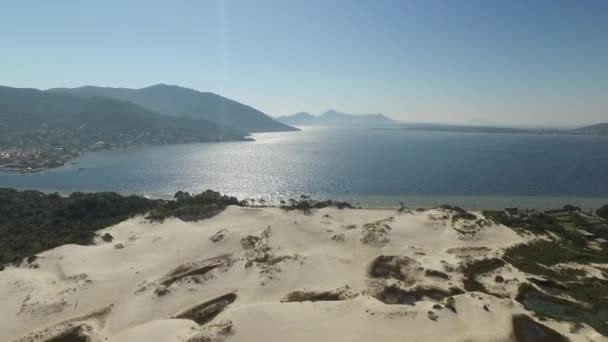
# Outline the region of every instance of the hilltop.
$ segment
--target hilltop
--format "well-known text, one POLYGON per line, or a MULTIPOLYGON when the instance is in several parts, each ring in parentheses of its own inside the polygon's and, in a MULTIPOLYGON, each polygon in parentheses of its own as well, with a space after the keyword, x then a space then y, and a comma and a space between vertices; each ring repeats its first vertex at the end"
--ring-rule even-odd
POLYGON ((285 116, 277 117, 277 120, 286 124, 295 125, 347 125, 370 126, 393 126, 398 124, 398 122, 382 114, 348 114, 336 111, 337 110, 328 110, 318 116, 315 116, 309 113, 303 112, 285 116))
POLYGON ((597 124, 586 126, 574 130, 572 131, 579 134, 600 135, 608 135, 608 123, 600 123, 598 124, 597 124))
POLYGON ((103 97, 128 101, 154 112, 167 116, 183 116, 198 119, 203 119, 213 123, 223 128, 229 128, 248 133, 290 131, 298 130, 279 122, 258 110, 238 102, 210 92, 201 92, 191 89, 173 85, 159 84, 139 89, 87 86, 76 88, 60 88, 50 89, 49 92, 56 92, 67 93, 83 97, 103 97))

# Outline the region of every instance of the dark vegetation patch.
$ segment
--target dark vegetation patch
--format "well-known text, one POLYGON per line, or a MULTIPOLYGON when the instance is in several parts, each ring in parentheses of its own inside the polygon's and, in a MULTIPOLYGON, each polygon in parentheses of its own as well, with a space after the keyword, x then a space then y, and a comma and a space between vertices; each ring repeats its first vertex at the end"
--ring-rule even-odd
POLYGON ((187 339, 183 342, 224 342, 233 332, 234 325, 231 320, 226 320, 204 326, 200 331, 187 339))
POLYGON ((542 281, 535 280, 531 280, 531 282, 536 284, 545 291, 552 294, 562 296, 567 295, 585 304, 589 307, 598 310, 604 309, 608 310, 608 281, 602 279, 590 278, 560 282, 556 282, 550 279, 542 281))
POLYGON ((445 204, 440 206, 440 209, 454 212, 454 215, 452 217, 452 221, 465 220, 465 221, 476 220, 477 216, 473 214, 472 214, 460 207, 445 204))
POLYGON ((172 270, 160 280, 160 286, 168 287, 180 280, 187 277, 202 276, 218 267, 226 265, 227 266, 232 265, 232 260, 229 255, 221 255, 213 258, 202 260, 204 261, 185 264, 179 266, 172 270))
POLYGON ((388 286, 376 295, 376 298, 386 304, 397 305, 412 305, 421 300, 428 300, 441 301, 448 297, 455 295, 464 293, 463 291, 457 288, 453 287, 448 290, 447 291, 439 288, 429 287, 417 287, 413 289, 405 290, 397 286, 388 286))
MULTIPOLYGON (((76 192, 67 197, 63 197, 56 193, 48 194, 37 191, 19 191, 12 189, 0 189, 0 265, 11 262, 18 263, 25 257, 66 244, 74 244, 87 245, 92 243, 96 231, 119 223, 136 215, 149 213, 149 219, 158 220, 174 216, 184 220, 196 220, 211 217, 230 205, 243 205, 236 198, 224 196, 210 190, 194 196, 181 192, 176 193, 175 200, 169 201, 148 199, 138 196, 123 196, 110 192, 88 193, 76 192)), ((105 242, 112 237, 108 234, 101 237, 105 242)))
POLYGON ((577 280, 572 278, 580 273, 571 272, 567 269, 556 270, 549 268, 560 263, 569 263, 569 262, 582 264, 599 263, 608 263, 608 255, 596 251, 578 248, 543 240, 538 240, 528 244, 520 244, 507 249, 503 258, 521 271, 531 274, 539 275, 557 280, 577 280))
POLYGON ((413 214, 413 211, 402 202, 400 202, 400 207, 398 211, 399 213, 408 214, 413 214))
POLYGON ((341 301, 353 298, 357 296, 358 294, 354 292, 350 291, 350 287, 348 285, 332 291, 295 291, 288 294, 280 301, 283 302, 301 302, 308 301, 312 302, 321 301, 341 301))
POLYGON ((478 260, 468 264, 463 267, 463 273, 464 275, 463 284, 466 291, 471 292, 475 291, 484 293, 494 295, 487 290, 483 284, 476 280, 476 277, 482 274, 491 272, 505 265, 505 263, 503 260, 496 258, 492 258, 490 259, 486 259, 478 260))
POLYGON ((572 276, 572 277, 576 277, 581 278, 586 276, 588 274, 587 273, 584 269, 580 269, 565 267, 560 267, 560 272, 566 272, 572 276))
POLYGON ((460 207, 456 206, 452 206, 447 204, 444 204, 439 207, 439 208, 443 210, 450 211, 458 213, 467 213, 467 211, 460 207))
POLYGON ((586 272, 570 268, 550 268, 558 263, 575 263, 584 264, 608 262, 608 256, 594 251, 548 241, 541 240, 528 244, 522 244, 510 248, 505 252, 504 259, 520 270, 529 274, 536 275, 527 279, 541 288, 545 293, 538 291, 532 285, 526 284, 521 285, 517 300, 523 303, 527 308, 547 317, 572 321, 584 321, 603 334, 608 334, 608 328, 603 322, 608 320, 608 281, 594 277, 588 277, 586 272), (557 298, 556 296, 573 298, 580 303, 572 302, 557 298), (602 317, 602 322, 598 321, 597 317, 602 317))
POLYGON ((603 206, 596 210, 596 215, 606 220, 608 220, 608 203, 607 205, 603 205, 603 206))
POLYGON ((112 242, 114 238, 113 237, 111 234, 107 233, 106 233, 100 238, 105 242, 112 242))
POLYGON ((534 284, 535 284, 545 290, 550 291, 567 291, 568 287, 562 284, 551 279, 533 278, 527 278, 527 280, 534 284))
POLYGON ((575 229, 584 229, 589 231, 597 236, 608 239, 608 229, 600 225, 595 224, 579 213, 573 210, 580 209, 570 205, 566 205, 563 209, 572 211, 559 216, 539 212, 523 217, 513 216, 509 216, 502 211, 484 211, 483 215, 487 218, 497 223, 501 224, 519 231, 523 231, 538 235, 551 233, 556 235, 562 239, 562 244, 578 248, 587 247, 587 240, 575 229))
POLYGON ((219 266, 219 264, 211 264, 213 265, 208 265, 197 268, 175 272, 164 279, 161 283, 161 285, 168 287, 174 283, 186 277, 201 275, 204 275, 219 266))
POLYGON ((343 209, 347 208, 351 209, 354 208, 351 204, 347 202, 335 201, 331 200, 317 201, 306 195, 301 195, 299 199, 295 199, 291 198, 288 201, 289 204, 285 204, 281 206, 282 209, 287 210, 300 210, 306 213, 310 213, 312 209, 319 209, 329 207, 334 207, 339 209, 343 209))
POLYGON ((87 342, 91 341, 90 337, 85 333, 83 327, 79 325, 73 326, 68 328, 57 335, 49 339, 44 340, 44 342, 87 342))
POLYGON ((221 230, 217 232, 209 238, 209 240, 215 243, 220 241, 224 238, 228 231, 225 229, 221 229, 221 230))
POLYGON ((513 334, 516 342, 568 342, 569 339, 552 329, 535 321, 527 315, 519 314, 521 315, 514 315, 512 318, 513 334))
POLYGON ((76 192, 67 197, 63 197, 57 194, 47 194, 37 191, 17 191, 13 189, 0 189, 0 264, 11 262, 18 262, 25 257, 66 244, 90 244, 95 236, 95 231, 118 223, 138 214, 142 214, 160 205, 161 201, 150 200, 137 196, 123 196, 113 193, 104 192, 91 194, 76 192))
POLYGON ((380 247, 384 246, 390 242, 389 232, 393 229, 385 222, 392 222, 394 218, 390 216, 389 218, 376 221, 369 223, 365 223, 362 228, 360 239, 360 243, 368 245, 372 245, 380 247))
POLYGON ((539 213, 539 214, 526 219, 509 217, 504 211, 489 211, 488 210, 481 212, 485 217, 495 222, 512 228, 516 228, 528 231, 534 234, 543 234, 549 231, 557 231, 563 229, 559 226, 559 222, 551 216, 539 213))
POLYGON ((397 279, 405 282, 408 278, 408 269, 418 264, 415 260, 405 256, 394 256, 380 255, 373 260, 370 266, 368 273, 372 278, 397 279))
POLYGON ((230 293, 195 306, 175 316, 174 318, 183 319, 188 319, 193 321, 200 325, 204 325, 212 320, 224 310, 225 308, 236 300, 237 295, 233 293, 230 293))
POLYGON ((160 206, 150 212, 147 218, 152 220, 161 221, 167 218, 176 217, 184 221, 196 221, 212 217, 224 210, 228 206, 232 205, 241 206, 245 206, 247 202, 240 201, 235 197, 222 195, 218 192, 208 190, 200 194, 192 195, 187 192, 179 191, 174 195, 174 200, 165 202, 160 206))
POLYGON ((608 256, 594 251, 583 249, 548 241, 539 240, 532 243, 518 245, 510 248, 505 252, 504 259, 523 272, 542 277, 542 279, 530 278, 529 280, 540 286, 545 290, 558 294, 567 295, 594 306, 608 305, 608 298, 606 298, 608 291, 608 281, 592 277, 586 277, 585 271, 569 268, 550 268, 558 263, 575 263, 584 264, 608 262, 608 256))
POLYGON ((566 282, 567 291, 563 291, 576 299, 588 304, 592 307, 598 309, 608 309, 608 281, 592 277, 584 278, 578 281, 574 281, 566 282))
POLYGON ((577 323, 583 322, 587 324, 603 335, 608 336, 608 326, 606 323, 608 320, 608 305, 601 308, 592 308, 561 298, 548 295, 538 290, 533 286, 529 284, 522 284, 519 289, 516 300, 523 304, 526 309, 533 311, 541 318, 550 318, 562 321, 567 321, 577 323))
POLYGON ((425 275, 428 277, 433 277, 442 279, 446 280, 450 279, 450 277, 447 273, 440 271, 427 269, 426 271, 425 269, 425 275))
POLYGON ((471 213, 467 213, 469 212, 465 213, 458 213, 452 216, 452 220, 454 221, 463 220, 468 221, 477 219, 477 216, 471 213))
POLYGON ((459 247, 451 248, 447 249, 447 252, 451 254, 455 254, 464 256, 473 254, 480 255, 485 254, 491 252, 490 248, 484 246, 476 247, 470 246, 472 247, 459 247))
POLYGON ((318 301, 339 301, 343 300, 341 294, 336 292, 330 291, 312 292, 300 291, 296 291, 290 293, 284 298, 280 302, 300 302, 309 301, 313 302, 318 301))

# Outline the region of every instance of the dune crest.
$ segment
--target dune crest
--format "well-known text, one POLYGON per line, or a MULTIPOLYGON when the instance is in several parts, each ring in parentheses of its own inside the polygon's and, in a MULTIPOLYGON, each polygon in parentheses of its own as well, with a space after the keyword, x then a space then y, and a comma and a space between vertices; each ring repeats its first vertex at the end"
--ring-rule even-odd
POLYGON ((31 265, 11 266, 0 272, 0 302, 4 316, 0 323, 0 340, 41 342, 66 341, 286 341, 332 341, 515 341, 524 338, 512 331, 515 324, 565 336, 574 341, 599 340, 603 337, 587 326, 572 334, 569 324, 548 320, 540 326, 516 299, 518 283, 526 282, 525 274, 496 260, 501 257, 504 249, 531 239, 503 226, 486 221, 470 222, 451 218, 455 213, 440 209, 404 213, 393 210, 344 209, 324 208, 308 213, 271 208, 230 207, 216 217, 196 222, 168 219, 161 223, 151 223, 139 216, 98 232, 100 237, 110 233, 111 239, 99 239, 94 246, 67 245, 39 254, 31 265), (474 273, 481 269, 491 277, 474 273))

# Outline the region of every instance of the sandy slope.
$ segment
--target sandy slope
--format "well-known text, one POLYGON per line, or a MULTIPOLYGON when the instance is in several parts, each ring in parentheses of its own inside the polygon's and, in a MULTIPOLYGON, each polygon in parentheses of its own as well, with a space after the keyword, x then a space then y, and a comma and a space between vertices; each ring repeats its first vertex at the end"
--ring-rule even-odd
MULTIPOLYGON (((462 287, 462 274, 457 270, 460 264, 469 260, 501 255, 501 249, 526 240, 503 226, 486 226, 467 233, 467 227, 454 226, 444 212, 436 210, 407 214, 389 210, 351 210, 321 209, 309 215, 272 208, 245 208, 231 207, 214 218, 195 223, 186 223, 175 219, 150 224, 140 217, 104 230, 115 238, 111 243, 99 241, 93 246, 66 245, 41 254, 33 264, 11 267, 0 273, 0 341, 44 341, 65 331, 89 336, 91 341, 476 341, 511 341, 511 315, 526 311, 515 300, 477 293, 453 295, 454 311, 445 306, 451 299, 426 297, 412 305, 389 305, 375 298, 392 285, 404 289, 462 287), (401 279, 372 278, 369 265, 380 255, 401 256, 408 276, 401 279), (426 269, 446 272, 450 279, 426 276, 426 269), (323 299, 312 302, 305 299, 323 299)), ((523 275, 508 266, 492 274, 501 273, 508 281, 501 286, 484 277, 486 287, 513 297, 523 275)), ((543 323, 576 341, 602 340, 601 336, 587 326, 576 334, 569 333, 570 324, 547 321, 543 323)))

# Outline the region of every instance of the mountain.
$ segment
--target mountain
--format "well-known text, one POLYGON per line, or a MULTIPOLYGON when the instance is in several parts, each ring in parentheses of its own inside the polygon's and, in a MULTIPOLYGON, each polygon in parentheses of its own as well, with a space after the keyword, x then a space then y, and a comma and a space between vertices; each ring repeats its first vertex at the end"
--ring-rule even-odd
POLYGON ((286 124, 295 125, 354 125, 377 126, 391 126, 399 124, 395 121, 382 114, 347 114, 332 110, 328 110, 317 117, 307 113, 298 113, 291 115, 279 117, 276 119, 286 124))
POLYGON ((88 151, 117 147, 124 147, 138 145, 235 140, 244 140, 247 134, 228 127, 221 127, 209 121, 184 117, 174 117, 164 116, 127 101, 101 97, 83 97, 61 92, 53 92, 5 87, 0 87, 0 169, 17 172, 34 172, 63 165, 74 158, 88 151))
POLYGON ((598 124, 597 124, 586 126, 576 129, 575 129, 571 131, 577 134, 596 135, 608 135, 608 123, 600 123, 598 124))
POLYGON ((203 119, 214 123, 224 128, 232 128, 246 133, 266 132, 293 131, 297 129, 276 121, 267 115, 251 107, 210 92, 202 92, 178 86, 160 84, 140 89, 116 88, 89 86, 77 88, 60 88, 50 89, 49 92, 61 92, 84 97, 104 97, 128 101, 154 112, 168 116, 184 116, 196 119, 203 119))
POLYGON ((214 139, 241 139, 246 133, 229 128, 222 128, 211 122, 202 119, 180 118, 173 118, 160 115, 130 102, 102 97, 79 97, 67 93, 42 91, 35 89, 0 87, 0 133, 11 135, 37 130, 41 128, 59 130, 70 130, 77 129, 85 131, 89 134, 101 134, 105 133, 114 135, 118 132, 128 132, 132 134, 167 134, 171 132, 178 132, 188 138, 204 140, 214 139))
POLYGON ((290 125, 312 125, 316 119, 316 117, 309 113, 305 112, 300 112, 295 114, 277 117, 276 120, 283 123, 290 125))
POLYGON ((322 114, 318 117, 318 121, 323 124, 332 125, 394 125, 398 123, 382 114, 347 114, 343 113, 333 110, 328 110, 322 114))

